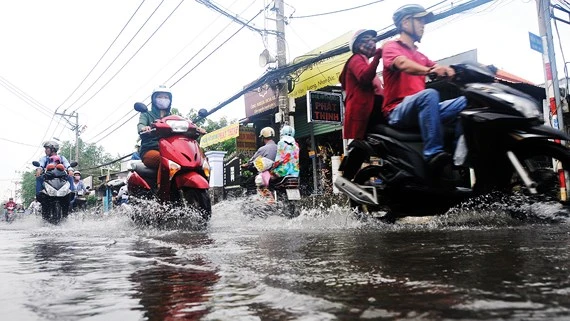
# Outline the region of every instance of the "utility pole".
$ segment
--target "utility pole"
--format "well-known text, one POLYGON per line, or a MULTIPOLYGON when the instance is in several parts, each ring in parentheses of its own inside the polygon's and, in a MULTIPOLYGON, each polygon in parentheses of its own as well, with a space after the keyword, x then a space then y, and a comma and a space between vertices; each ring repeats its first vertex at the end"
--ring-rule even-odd
POLYGON ((551 23, 551 17, 550 13, 551 5, 550 0, 536 0, 539 23, 539 33, 542 40, 544 49, 542 55, 545 74, 545 85, 546 95, 549 103, 550 111, 552 117, 551 126, 554 128, 564 131, 564 127, 561 104, 559 81, 557 72, 555 56, 551 23))
MULTIPOLYGON (((557 72, 551 24, 551 5, 550 0, 536 0, 539 23, 539 32, 542 39, 543 49, 542 55, 545 73, 545 84, 546 96, 548 100, 551 117, 550 125, 555 129, 559 129, 565 132, 560 94, 560 90, 557 72)), ((566 180, 564 171, 561 162, 553 162, 553 169, 558 172, 560 184, 560 198, 563 202, 567 200, 566 180)))
MULTIPOLYGON (((285 30, 284 0, 275 0, 276 20, 276 29, 277 33, 276 37, 277 45, 277 67, 281 68, 285 66, 287 62, 286 55, 285 30)), ((288 86, 287 75, 282 75, 279 79, 278 102, 279 112, 281 116, 281 124, 288 124, 294 126, 294 120, 289 119, 288 92, 288 86)))
POLYGON ((66 111, 62 112, 64 113, 60 113, 56 112, 55 115, 61 116, 63 118, 72 126, 69 128, 75 132, 75 161, 79 163, 79 141, 80 129, 78 119, 78 114, 75 110, 70 114, 66 114, 66 111), (75 124, 74 124, 70 122, 70 118, 75 118, 75 124))

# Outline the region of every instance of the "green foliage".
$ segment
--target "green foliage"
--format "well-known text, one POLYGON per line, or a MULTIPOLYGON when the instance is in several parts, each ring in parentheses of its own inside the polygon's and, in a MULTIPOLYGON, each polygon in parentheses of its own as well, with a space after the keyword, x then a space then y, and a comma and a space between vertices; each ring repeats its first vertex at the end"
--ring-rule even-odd
POLYGON ((22 198, 23 203, 26 207, 32 202, 35 197, 35 184, 36 180, 35 175, 35 170, 31 170, 33 171, 22 173, 22 182, 20 188, 20 194, 22 198))
MULTIPOLYGON (((204 129, 209 133, 227 126, 238 121, 236 119, 228 120, 225 116, 216 121, 209 119, 200 119, 196 124, 204 129)), ((236 151, 236 137, 228 140, 203 148, 206 151, 210 151, 214 150, 221 151, 226 151, 228 155, 236 151)), ((192 108, 187 115, 187 118, 192 120, 197 118, 198 112, 192 108)))

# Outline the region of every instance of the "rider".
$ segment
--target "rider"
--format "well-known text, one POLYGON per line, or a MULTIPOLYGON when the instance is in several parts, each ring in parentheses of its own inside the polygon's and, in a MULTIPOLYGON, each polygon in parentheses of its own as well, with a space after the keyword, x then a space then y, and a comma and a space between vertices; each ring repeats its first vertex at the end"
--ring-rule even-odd
MULTIPOLYGON (((242 168, 252 171, 256 167, 254 166, 255 160, 259 158, 263 159, 267 159, 272 162, 276 159, 277 151, 277 146, 274 141, 275 133, 274 129, 271 127, 264 127, 260 132, 260 139, 261 137, 264 143, 248 161, 247 163, 241 165, 242 168)), ((242 186, 250 186, 255 180, 255 176, 251 176, 247 178, 242 175, 242 186)))
POLYGON ((158 149, 158 137, 148 134, 151 130, 150 125, 156 120, 162 118, 171 114, 172 94, 169 88, 163 85, 153 90, 151 97, 151 110, 140 114, 139 121, 137 127, 141 139, 140 152, 144 165, 150 168, 158 168, 160 163, 160 155, 158 149))
POLYGON ((33 198, 35 199, 29 204, 28 210, 30 214, 34 214, 34 215, 39 213, 41 209, 41 203, 37 201, 37 198, 33 198))
POLYGON ((17 205, 16 201, 15 203, 12 197, 10 197, 8 203, 7 201, 4 205, 4 209, 9 209, 7 208, 12 207, 14 209, 16 209, 17 205))
POLYGON ((374 105, 376 95, 382 95, 383 90, 381 80, 377 77, 376 70, 382 56, 382 48, 376 48, 376 42, 374 38, 378 34, 373 30, 367 30, 363 29, 357 31, 353 36, 349 44, 350 50, 354 53, 347 61, 339 78, 342 87, 346 92, 344 126, 343 135, 345 139, 364 139, 368 126, 376 121, 380 111, 381 106, 374 105), (371 62, 369 64, 369 58, 373 58, 371 62), (379 108, 376 114, 375 107, 379 108))
MULTIPOLYGON (((382 83, 376 73, 382 54, 382 48, 376 48, 376 42, 374 38, 378 34, 373 30, 360 29, 356 32, 349 43, 349 47, 353 54, 347 61, 339 78, 341 84, 346 93, 345 103, 346 109, 343 126, 343 139, 353 139, 362 140, 367 132, 375 125, 381 122, 381 110, 383 90, 382 83), (369 58, 373 58, 370 63, 369 58)), ((367 155, 363 151, 353 150, 348 159, 348 163, 343 169, 343 177, 351 179, 360 168, 367 155)))
POLYGON ((423 157, 432 170, 437 171, 447 165, 451 164, 452 156, 443 150, 443 125, 456 126, 456 136, 461 134, 460 124, 457 120, 459 113, 465 108, 467 103, 465 97, 461 97, 441 102, 438 92, 433 89, 425 89, 425 77, 429 74, 435 74, 441 77, 450 77, 454 75, 454 70, 447 66, 438 65, 417 50, 415 43, 420 42, 424 32, 424 25, 430 22, 434 14, 426 11, 422 6, 416 4, 404 5, 396 10, 393 16, 394 23, 399 33, 399 39, 387 42, 383 47, 383 59, 384 99, 382 110, 390 125, 396 128, 411 129, 419 127, 424 144, 423 157))
POLYGON ((280 177, 290 176, 297 177, 299 176, 299 147, 294 138, 295 132, 291 126, 285 125, 280 131, 280 139, 277 145, 277 151, 275 160, 272 171, 275 176, 280 177))
POLYGON ((81 209, 85 209, 87 200, 86 196, 89 192, 85 186, 83 180, 81 180, 81 172, 77 170, 73 173, 73 185, 75 192, 72 199, 70 203, 72 209, 78 208, 81 209))
MULTIPOLYGON (((45 155, 41 157, 39 161, 40 165, 40 168, 37 168, 35 173, 36 179, 36 195, 38 195, 41 191, 44 180, 44 178, 42 174, 45 168, 54 160, 60 159, 59 160, 66 170, 68 168, 68 174, 72 175, 73 171, 70 167, 69 161, 62 155, 58 155, 57 152, 59 148, 59 144, 54 141, 47 141, 43 144, 45 155)), ((73 183, 71 187, 73 191, 73 183)), ((71 178, 70 181, 71 184, 71 178)))

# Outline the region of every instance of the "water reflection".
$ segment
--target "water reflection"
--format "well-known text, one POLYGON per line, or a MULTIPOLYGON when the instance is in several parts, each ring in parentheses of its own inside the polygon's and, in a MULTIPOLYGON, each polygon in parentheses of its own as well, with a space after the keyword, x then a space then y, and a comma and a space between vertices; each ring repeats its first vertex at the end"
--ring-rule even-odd
MULTIPOLYGON (((209 312, 207 303, 211 295, 212 287, 219 279, 217 272, 204 258, 198 255, 192 255, 191 249, 183 256, 170 246, 157 246, 146 241, 135 242, 136 256, 153 258, 153 265, 147 268, 139 270, 131 274, 129 278, 134 284, 132 297, 138 299, 145 317, 149 320, 197 320, 209 312)), ((212 240, 202 235, 185 238, 176 235, 177 244, 183 249, 185 245, 198 246, 212 242, 212 240)))

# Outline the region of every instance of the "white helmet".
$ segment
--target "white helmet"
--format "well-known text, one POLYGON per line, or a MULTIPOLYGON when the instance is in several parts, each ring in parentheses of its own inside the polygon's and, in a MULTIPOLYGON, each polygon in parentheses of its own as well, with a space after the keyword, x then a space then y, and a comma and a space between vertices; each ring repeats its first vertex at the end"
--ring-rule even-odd
POLYGON ((295 130, 290 126, 288 125, 286 125, 282 127, 280 131, 280 136, 289 136, 294 137, 295 133, 295 130))
POLYGON ((365 35, 369 35, 373 37, 375 37, 377 36, 377 32, 375 30, 365 29, 361 29, 357 31, 356 31, 354 35, 352 37, 349 43, 349 47, 350 51, 354 53, 354 45, 361 36, 365 35))
POLYGON ((260 132, 260 136, 258 137, 267 138, 271 138, 275 137, 275 132, 273 128, 271 127, 264 127, 260 132))
POLYGON ((160 85, 160 86, 154 89, 152 94, 151 97, 151 101, 153 106, 156 106, 156 96, 160 93, 165 93, 168 95, 170 102, 169 106, 167 107, 168 109, 171 105, 172 101, 172 94, 171 89, 164 85, 160 85))

